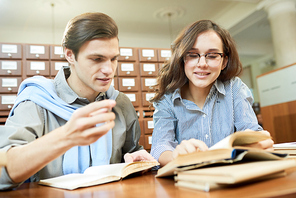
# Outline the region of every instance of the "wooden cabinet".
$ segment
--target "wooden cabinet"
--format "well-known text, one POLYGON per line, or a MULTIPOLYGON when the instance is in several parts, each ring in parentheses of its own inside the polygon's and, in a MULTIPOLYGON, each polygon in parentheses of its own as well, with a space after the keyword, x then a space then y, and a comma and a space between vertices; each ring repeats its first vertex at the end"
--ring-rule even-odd
POLYGON ((58 45, 51 45, 50 48, 50 59, 53 60, 62 61, 65 60, 63 61, 67 60, 65 58, 63 47, 58 45))
POLYGON ((54 77, 55 76, 56 76, 61 67, 65 66, 69 66, 69 63, 66 61, 50 61, 50 76, 54 77))
POLYGON ((134 91, 137 92, 139 90, 140 86, 139 79, 137 78, 133 78, 120 77, 119 76, 118 81, 119 79, 118 84, 119 82, 118 86, 118 90, 124 92, 134 91))
POLYGON ((118 58, 119 61, 136 61, 138 60, 137 56, 137 52, 134 48, 120 47, 120 56, 118 58))
POLYGON ((129 98, 132 103, 134 107, 139 107, 141 105, 140 100, 141 102, 141 97, 139 92, 125 92, 125 95, 129 98))
POLYGON ((171 56, 171 50, 169 49, 158 49, 158 58, 159 62, 166 62, 170 60, 171 56))
POLYGON ((31 44, 27 44, 26 46, 25 44, 26 55, 26 59, 49 60, 49 46, 47 45, 41 45, 31 44))
POLYGON ((149 77, 151 76, 156 77, 158 73, 159 68, 158 63, 140 63, 140 70, 141 76, 145 76, 145 77, 149 76, 149 77))
POLYGON ((3 59, 22 59, 22 45, 20 44, 14 44, 4 43, 0 43, 0 58, 3 59))
POLYGON ((3 76, 21 76, 22 74, 22 61, 20 60, 0 60, 0 75, 3 76))
POLYGON ((29 76, 40 75, 44 76, 49 77, 50 73, 50 70, 49 61, 27 61, 26 68, 26 75, 29 76))
POLYGON ((133 77, 137 77, 139 74, 139 69, 138 64, 137 64, 134 62, 119 62, 118 65, 118 69, 117 67, 118 72, 118 76, 124 77, 128 77, 132 76, 133 77))
POLYGON ((0 109, 3 110, 9 111, 12 108, 17 95, 15 94, 0 94, 0 109))
POLYGON ((157 49, 147 48, 141 48, 138 50, 139 54, 139 61, 142 62, 157 62, 158 60, 158 56, 157 52, 158 53, 157 49))
POLYGON ((18 88, 22 80, 21 77, 0 77, 0 93, 16 93, 18 92, 18 88))

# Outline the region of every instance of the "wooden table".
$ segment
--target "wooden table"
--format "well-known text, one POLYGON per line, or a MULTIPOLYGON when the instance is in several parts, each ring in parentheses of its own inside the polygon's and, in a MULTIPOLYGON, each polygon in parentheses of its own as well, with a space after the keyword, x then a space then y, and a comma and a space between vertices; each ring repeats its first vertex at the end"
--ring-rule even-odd
POLYGON ((264 197, 285 198, 296 197, 296 172, 292 172, 285 177, 259 182, 238 187, 206 192, 199 191, 183 188, 175 187, 173 178, 155 178, 155 172, 149 172, 144 174, 126 178, 121 181, 85 188, 77 189, 72 191, 60 189, 38 185, 38 183, 26 183, 20 186, 18 189, 11 191, 0 192, 0 198, 4 197, 11 198, 15 197, 20 198, 42 197, 43 198, 85 198, 100 197, 104 198, 109 197, 138 198, 150 198, 157 197, 164 198, 168 197, 177 198, 192 198, 190 197, 199 198, 225 198, 264 197))

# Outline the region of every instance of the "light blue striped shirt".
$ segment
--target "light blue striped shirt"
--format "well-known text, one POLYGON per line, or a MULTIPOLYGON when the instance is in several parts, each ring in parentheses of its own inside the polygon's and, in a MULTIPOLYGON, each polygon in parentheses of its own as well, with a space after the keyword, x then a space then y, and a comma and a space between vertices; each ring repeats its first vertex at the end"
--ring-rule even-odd
POLYGON ((155 107, 153 118, 154 124, 154 130, 152 136, 152 143, 151 154, 154 158, 158 159, 162 152, 169 150, 173 151, 176 146, 181 143, 182 140, 188 140, 192 138, 198 139, 206 143, 207 146, 210 147, 222 139, 236 131, 242 131, 246 129, 256 130, 262 130, 261 126, 259 125, 255 114, 252 108, 253 99, 250 89, 237 77, 225 82, 217 80, 212 87, 209 93, 202 110, 194 102, 181 98, 180 89, 175 90, 173 93, 167 94, 158 102, 154 102, 153 106, 155 107))

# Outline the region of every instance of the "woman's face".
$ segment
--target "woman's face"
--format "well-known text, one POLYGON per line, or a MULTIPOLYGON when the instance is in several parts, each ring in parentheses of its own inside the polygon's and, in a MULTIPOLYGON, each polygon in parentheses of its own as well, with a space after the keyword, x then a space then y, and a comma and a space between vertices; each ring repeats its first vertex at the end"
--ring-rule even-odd
POLYGON ((190 49, 185 58, 185 73, 189 81, 189 86, 194 86, 190 88, 199 89, 205 89, 209 91, 211 87, 215 81, 219 76, 222 70, 225 68, 227 61, 222 60, 226 58, 218 53, 223 53, 223 45, 221 40, 217 33, 213 30, 209 30, 200 34, 197 38, 191 50, 190 49), (198 61, 199 54, 200 57, 198 61))

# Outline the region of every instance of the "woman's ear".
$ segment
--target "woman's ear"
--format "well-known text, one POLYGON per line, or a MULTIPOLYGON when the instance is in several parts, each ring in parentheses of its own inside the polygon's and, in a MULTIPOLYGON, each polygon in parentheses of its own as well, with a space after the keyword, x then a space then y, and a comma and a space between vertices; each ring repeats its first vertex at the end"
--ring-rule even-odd
POLYGON ((72 50, 71 50, 67 48, 65 48, 65 57, 70 64, 74 64, 75 60, 75 56, 72 50))
POLYGON ((226 68, 228 61, 228 56, 225 56, 223 59, 223 64, 221 70, 224 70, 226 68))

